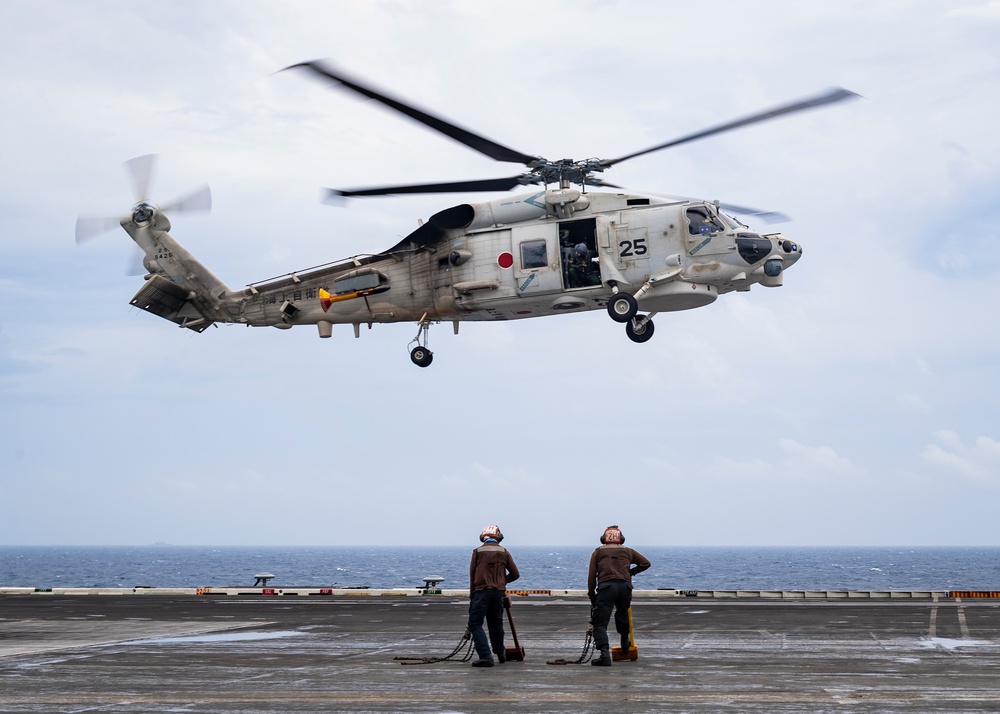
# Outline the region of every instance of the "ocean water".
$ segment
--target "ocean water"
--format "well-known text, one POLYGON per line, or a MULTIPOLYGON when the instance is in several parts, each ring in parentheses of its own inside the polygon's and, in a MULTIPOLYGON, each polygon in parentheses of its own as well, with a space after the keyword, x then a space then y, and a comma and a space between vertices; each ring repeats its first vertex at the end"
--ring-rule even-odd
MULTIPOLYGON (((429 574, 445 578, 442 587, 457 589, 468 587, 468 566, 472 547, 223 547, 154 545, 129 547, 63 546, 0 546, 0 587, 204 587, 251 586, 258 571, 276 575, 269 587, 418 587, 429 574)), ((635 588, 786 590, 1000 590, 1000 547, 637 547, 652 563, 651 569, 635 577, 635 588)), ((527 589, 585 589, 591 547, 509 547, 522 575, 517 587, 527 589)))

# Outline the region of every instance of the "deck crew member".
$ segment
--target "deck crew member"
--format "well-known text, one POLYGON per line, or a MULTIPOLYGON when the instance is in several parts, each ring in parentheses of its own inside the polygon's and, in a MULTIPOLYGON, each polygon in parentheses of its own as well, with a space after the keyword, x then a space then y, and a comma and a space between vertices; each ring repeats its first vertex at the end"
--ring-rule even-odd
POLYGON ((468 624, 479 659, 471 664, 475 667, 492 667, 494 662, 490 652, 495 653, 500 664, 505 661, 503 618, 503 600, 507 584, 519 579, 519 572, 509 552, 499 544, 504 536, 497 525, 489 525, 483 529, 480 535, 481 546, 473 551, 470 566, 470 603, 468 624), (489 641, 483 627, 484 617, 489 631, 489 641))
POLYGON ((607 527, 600 539, 601 544, 591 555, 588 576, 588 593, 593 609, 592 614, 594 645, 601 656, 590 663, 597 666, 610 666, 612 661, 607 630, 613 609, 615 616, 615 627, 621 638, 622 651, 627 651, 630 645, 628 612, 631 601, 632 588, 631 577, 648 569, 651 565, 650 561, 633 549, 624 546, 624 537, 617 525, 607 527))

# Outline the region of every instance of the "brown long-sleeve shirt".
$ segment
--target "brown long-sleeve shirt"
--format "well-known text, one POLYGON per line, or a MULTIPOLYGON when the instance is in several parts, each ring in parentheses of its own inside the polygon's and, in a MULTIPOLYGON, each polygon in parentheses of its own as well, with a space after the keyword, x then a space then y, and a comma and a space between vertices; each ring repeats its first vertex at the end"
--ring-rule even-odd
POLYGON ((470 594, 478 590, 489 588, 504 590, 507 584, 518 579, 520 575, 514 560, 506 549, 496 543, 486 543, 473 551, 470 566, 470 594))
POLYGON ((588 575, 588 596, 595 596, 598 583, 610 580, 624 580, 630 582, 633 575, 644 571, 651 566, 650 561, 633 549, 617 544, 607 544, 599 547, 592 553, 588 575))

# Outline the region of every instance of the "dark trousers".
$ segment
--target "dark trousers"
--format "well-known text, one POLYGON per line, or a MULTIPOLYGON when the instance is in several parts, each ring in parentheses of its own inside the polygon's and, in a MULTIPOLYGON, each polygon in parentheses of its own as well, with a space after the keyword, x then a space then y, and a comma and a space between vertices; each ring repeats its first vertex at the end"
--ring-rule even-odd
POLYGON ((593 616, 593 628, 594 644, 597 650, 601 650, 610 646, 607 631, 613 609, 614 610, 616 631, 622 636, 627 636, 629 632, 628 611, 631 602, 632 586, 630 582, 623 580, 609 580, 598 585, 593 616))
POLYGON ((472 635, 476 651, 481 658, 490 657, 491 645, 493 652, 504 652, 503 605, 504 591, 492 588, 474 591, 470 602, 468 627, 472 635), (489 642, 483 628, 484 618, 489 632, 489 642))

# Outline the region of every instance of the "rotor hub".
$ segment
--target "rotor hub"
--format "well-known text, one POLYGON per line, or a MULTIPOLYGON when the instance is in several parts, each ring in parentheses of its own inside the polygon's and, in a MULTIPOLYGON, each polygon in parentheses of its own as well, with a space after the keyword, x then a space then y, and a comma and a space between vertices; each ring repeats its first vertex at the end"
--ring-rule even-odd
POLYGON ((137 224, 143 224, 147 223, 152 219, 155 209, 153 205, 146 202, 140 202, 133 207, 132 212, 132 221, 137 224))

